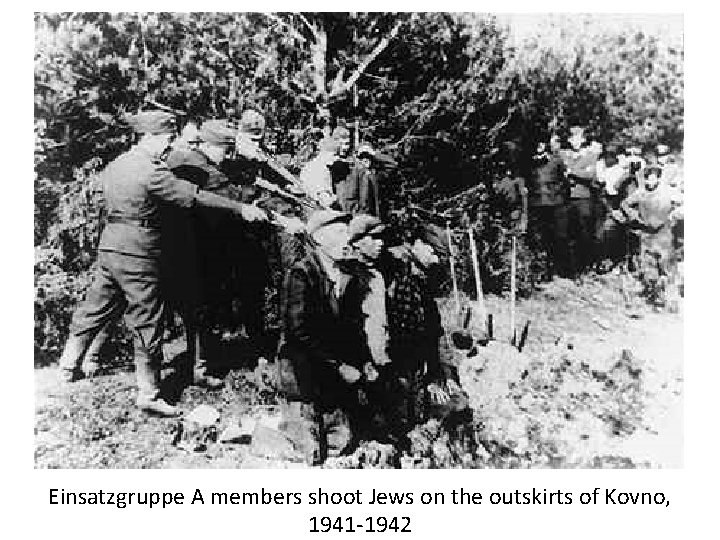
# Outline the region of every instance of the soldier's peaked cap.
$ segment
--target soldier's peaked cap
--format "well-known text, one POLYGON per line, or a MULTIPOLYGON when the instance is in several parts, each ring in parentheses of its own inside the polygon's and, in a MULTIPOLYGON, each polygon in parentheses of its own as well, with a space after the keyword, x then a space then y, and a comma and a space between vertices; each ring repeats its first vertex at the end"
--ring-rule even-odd
POLYGON ((176 131, 176 117, 171 113, 163 111, 144 111, 128 117, 127 120, 130 125, 136 132, 144 134, 153 134, 172 133, 176 131))
POLYGON ((227 122, 223 120, 207 120, 201 125, 200 134, 201 139, 209 144, 217 146, 232 146, 235 142, 236 132, 228 126, 227 122))
POLYGON ((663 144, 658 144, 657 147, 657 153, 660 155, 665 155, 669 153, 669 148, 667 145, 663 144))

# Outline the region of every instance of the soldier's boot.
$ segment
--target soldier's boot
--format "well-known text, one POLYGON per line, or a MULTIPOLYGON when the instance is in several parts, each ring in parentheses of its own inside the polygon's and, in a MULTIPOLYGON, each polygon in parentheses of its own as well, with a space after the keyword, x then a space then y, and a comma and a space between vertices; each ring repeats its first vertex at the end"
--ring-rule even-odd
POLYGON ((224 387, 224 380, 208 374, 207 363, 207 353, 209 336, 205 330, 196 328, 192 332, 188 327, 189 344, 188 351, 193 359, 193 383, 198 386, 211 390, 216 390, 224 387))
POLYGON ((100 368, 100 361, 99 363, 101 349, 109 339, 110 333, 108 328, 103 328, 91 342, 82 362, 80 372, 87 378, 94 378, 99 374, 100 368))
POLYGON ((151 357, 147 352, 140 350, 136 350, 135 364, 136 366, 136 376, 139 393, 138 392, 137 403, 138 407, 145 412, 165 417, 174 417, 179 415, 178 409, 168 403, 160 397, 159 382, 160 384, 160 371, 161 359, 151 357))
POLYGON ((60 378, 62 382, 73 382, 82 378, 82 374, 80 369, 83 358, 92 340, 92 336, 85 334, 79 336, 71 334, 66 343, 62 354, 59 360, 60 378))
POLYGON ((142 411, 150 414, 170 418, 179 416, 179 412, 177 408, 169 404, 162 398, 149 399, 138 397, 137 404, 142 411))

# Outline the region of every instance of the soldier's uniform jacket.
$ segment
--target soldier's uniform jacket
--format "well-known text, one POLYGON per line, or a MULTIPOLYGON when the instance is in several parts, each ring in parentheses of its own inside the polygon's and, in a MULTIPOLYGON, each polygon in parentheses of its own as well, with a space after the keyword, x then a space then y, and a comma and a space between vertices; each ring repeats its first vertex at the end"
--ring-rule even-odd
POLYGON ((534 207, 541 206, 554 206, 563 204, 566 199, 568 188, 568 184, 565 178, 565 165, 561 157, 557 154, 548 154, 547 158, 543 159, 532 175, 529 190, 529 204, 534 207))
MULTIPOLYGON (((197 306, 203 298, 203 282, 200 278, 202 273, 199 252, 199 244, 207 245, 206 225, 198 219, 196 214, 190 214, 184 209, 164 204, 161 209, 162 213, 162 283, 167 298, 177 306, 197 306)), ((203 189, 222 180, 214 173, 215 169, 204 154, 190 147, 176 147, 168 155, 165 160, 168 167, 175 175, 203 189)), ((216 213, 205 211, 203 215, 210 219, 217 220, 221 218, 216 213)))
POLYGON ((571 185, 569 199, 586 199, 590 198, 592 194, 592 190, 597 180, 597 174, 596 165, 598 156, 587 147, 582 148, 578 151, 570 150, 566 150, 562 155, 563 160, 567 169, 568 177, 571 181, 571 185))
MULTIPOLYGON (((210 160, 204 153, 197 149, 180 147, 174 150, 167 156, 166 161, 167 165, 175 175, 196 185, 200 188, 236 200, 242 200, 242 194, 237 185, 240 172, 240 166, 232 165, 225 166, 225 162, 217 164, 210 160), (232 178, 230 173, 234 173, 232 178)), ((212 211, 210 215, 216 215, 212 211)))
MULTIPOLYGON (((254 319, 262 318, 261 301, 266 281, 269 277, 266 258, 259 236, 263 229, 251 227, 232 216, 209 209, 199 208, 191 217, 175 208, 166 208, 164 212, 164 259, 169 270, 163 283, 172 296, 201 303, 201 316, 207 324, 221 323, 232 327, 238 325, 242 319, 245 326, 249 324, 247 311, 253 313, 253 328, 261 323, 254 319), (245 295, 249 290, 253 296, 252 300, 245 295)), ((172 151, 166 158, 166 163, 175 175, 195 184, 203 189, 236 201, 245 201, 244 186, 235 185, 242 179, 244 160, 226 167, 226 163, 218 164, 198 149, 180 147, 172 151)))
POLYGON ((98 251, 112 252, 146 258, 159 258, 161 250, 161 230, 160 209, 163 203, 183 208, 190 208, 194 206, 198 187, 190 182, 176 178, 165 164, 153 158, 140 148, 134 148, 111 163, 105 170, 102 177, 104 196, 108 215, 107 224, 101 235, 98 251))
POLYGON ((133 333, 140 392, 152 397, 158 390, 150 372, 156 368, 151 366, 162 354, 164 299, 160 289, 160 256, 162 251, 161 210, 165 205, 187 209, 194 206, 198 187, 192 183, 176 178, 166 165, 141 148, 135 147, 108 165, 101 176, 108 219, 100 239, 97 265, 93 282, 87 291, 85 299, 74 314, 71 329, 72 336, 93 336, 110 322, 116 320, 119 312, 126 311, 126 320, 133 333))

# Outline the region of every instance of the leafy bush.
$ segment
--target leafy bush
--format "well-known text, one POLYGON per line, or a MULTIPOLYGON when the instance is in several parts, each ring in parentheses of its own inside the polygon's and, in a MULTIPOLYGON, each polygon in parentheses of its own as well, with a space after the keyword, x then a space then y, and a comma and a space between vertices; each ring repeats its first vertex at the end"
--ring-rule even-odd
MULTIPOLYGON (((412 204, 439 214, 451 208, 458 231, 457 265, 462 289, 474 293, 467 229, 472 226, 477 240, 486 291, 506 291, 509 280, 509 232, 513 225, 507 208, 497 202, 495 190, 509 162, 525 176, 538 140, 546 140, 551 130, 565 133, 572 124, 588 125, 590 135, 602 142, 651 146, 660 140, 681 151, 683 136, 683 46, 631 26, 593 25, 593 17, 547 18, 519 42, 497 18, 478 14, 418 13, 72 13, 39 13, 35 15, 36 40, 35 59, 35 244, 39 249, 35 272, 38 295, 36 299, 36 349, 48 354, 56 350, 93 259, 102 208, 94 198, 92 183, 95 173, 131 145, 132 137, 124 115, 146 108, 163 107, 179 111, 182 121, 237 117, 249 106, 261 109, 268 119, 267 147, 296 172, 313 154, 319 138, 338 122, 357 129, 357 138, 371 143, 395 160, 397 167, 383 172, 384 198, 390 211, 404 215, 412 204)), ((532 277, 544 254, 529 250, 523 238, 518 242, 518 280, 521 291, 529 291, 532 277)))

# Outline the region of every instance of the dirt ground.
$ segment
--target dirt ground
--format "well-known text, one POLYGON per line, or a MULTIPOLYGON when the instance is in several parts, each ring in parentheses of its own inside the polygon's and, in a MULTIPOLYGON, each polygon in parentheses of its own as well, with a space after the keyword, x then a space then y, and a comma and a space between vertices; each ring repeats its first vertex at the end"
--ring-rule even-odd
MULTIPOLYGON (((444 345, 444 354, 453 354, 473 417, 452 429, 433 419, 411 432, 412 447, 403 453, 366 441, 354 455, 325 465, 329 467, 401 466, 406 467, 682 467, 683 438, 683 327, 682 304, 677 313, 655 312, 634 295, 632 282, 618 274, 585 277, 579 282, 561 279, 545 284, 531 299, 518 301, 516 320, 520 329, 530 319, 527 343, 521 353, 509 345, 509 306, 507 298, 487 297, 487 308, 494 321, 494 340, 469 352, 444 345), (386 451, 395 456, 386 460, 379 457, 386 451)), ((256 442, 259 427, 272 434, 280 417, 271 383, 273 364, 238 356, 222 390, 209 392, 190 386, 178 393, 178 404, 184 415, 180 420, 147 417, 134 408, 134 376, 127 368, 69 385, 58 385, 56 367, 35 369, 35 463, 38 468, 175 468, 302 467, 300 463, 281 452, 264 451, 256 442), (186 418, 201 403, 217 409, 220 418, 209 427, 199 428, 186 418), (242 436, 229 443, 218 441, 227 426, 241 427, 242 436)), ((168 346, 167 357, 176 357, 184 345, 180 339, 168 346)), ((164 374, 170 381, 180 373, 169 368, 164 374)), ((453 306, 448 299, 440 305, 445 314, 453 306)), ((472 320, 469 329, 479 335, 472 320)))

